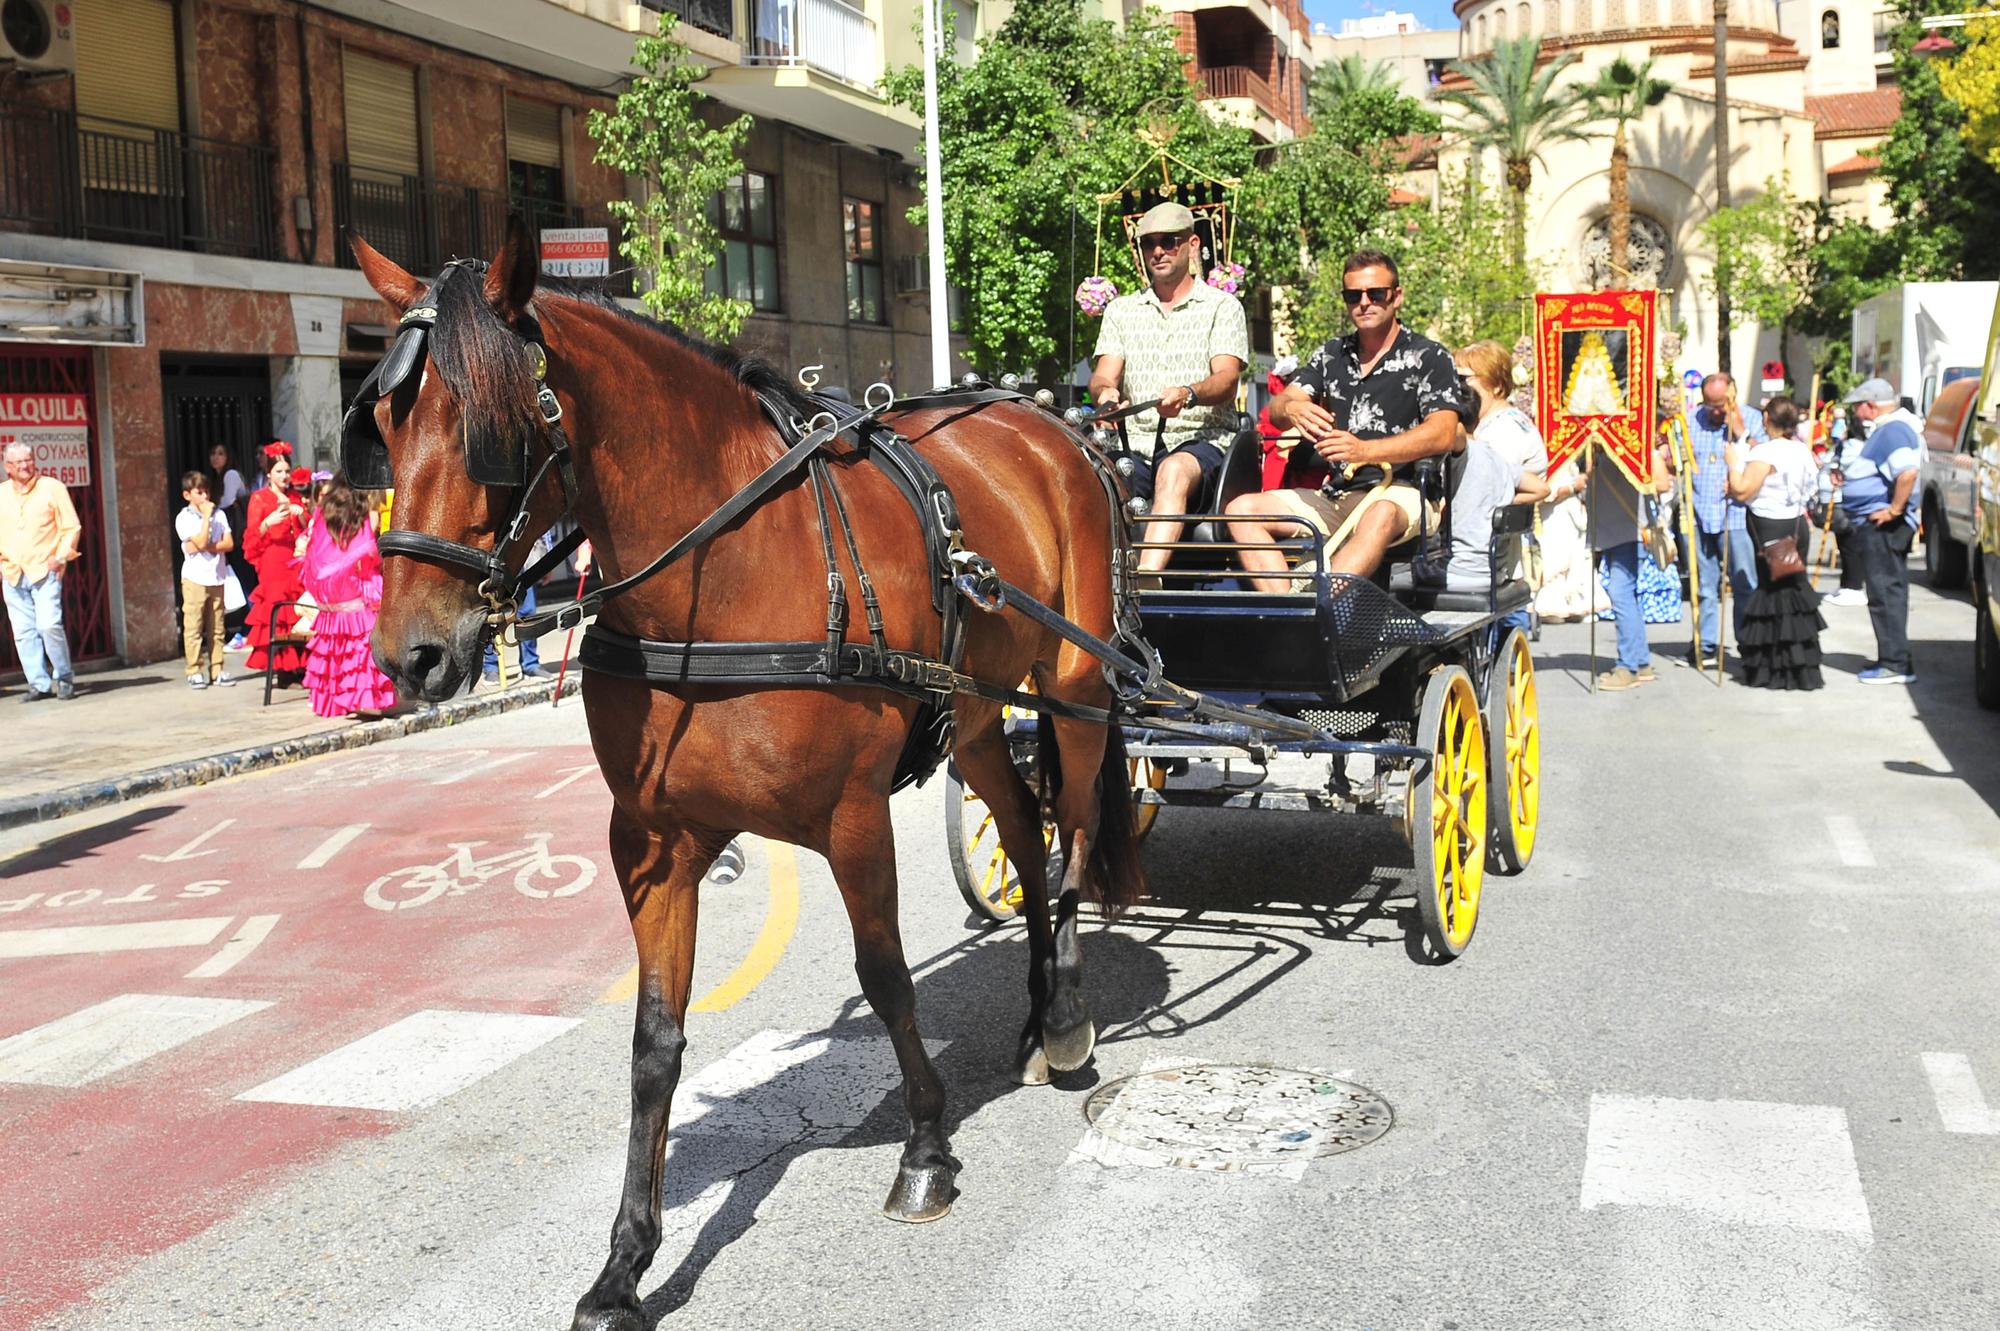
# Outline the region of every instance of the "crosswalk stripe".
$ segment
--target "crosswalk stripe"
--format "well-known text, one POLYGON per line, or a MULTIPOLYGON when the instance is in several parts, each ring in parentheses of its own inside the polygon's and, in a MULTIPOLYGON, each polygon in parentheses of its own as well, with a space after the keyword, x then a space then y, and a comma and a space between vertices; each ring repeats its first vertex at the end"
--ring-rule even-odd
POLYGON ((63 926, 0 932, 0 959, 72 955, 205 945, 212 942, 234 918, 225 916, 81 926, 63 926))
POLYGON ((1592 1096, 1580 1205, 1586 1210, 1607 1206, 1668 1207, 1700 1212, 1729 1222, 1831 1231, 1869 1240, 1873 1234, 1844 1111, 1834 1107, 1723 1100, 1707 1101, 1597 1095, 1592 1096))
POLYGON ((268 1001, 140 994, 124 994, 0 1041, 0 1081, 69 1087, 86 1085, 270 1006, 268 1001))
POLYGON ((1829 815, 1824 818, 1831 841, 1842 864, 1851 867, 1877 867, 1877 861, 1856 820, 1847 815, 1829 815))
POLYGON ((233 936, 212 956, 188 972, 184 978, 193 979, 217 978, 231 970, 259 946, 270 933, 280 916, 276 914, 250 916, 233 936))
POLYGON ((1969 1058, 1959 1053, 1927 1052, 1922 1055, 1923 1066, 1931 1086, 1942 1124, 1948 1132, 1981 1135, 2000 1134, 2000 1114, 1987 1105, 1969 1058))
POLYGON ((236 1096, 237 1100, 400 1112, 425 1107, 461 1090, 580 1024, 578 1019, 526 1014, 424 1009, 236 1096))

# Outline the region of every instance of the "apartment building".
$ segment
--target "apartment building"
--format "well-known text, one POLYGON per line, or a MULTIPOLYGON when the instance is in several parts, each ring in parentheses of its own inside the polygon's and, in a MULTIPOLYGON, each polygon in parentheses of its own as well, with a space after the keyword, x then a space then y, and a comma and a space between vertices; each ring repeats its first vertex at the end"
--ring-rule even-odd
MULTIPOLYGON (((873 93, 883 69, 918 59, 912 0, 398 0, 8 0, 0 65, 0 434, 35 425, 47 466, 68 480, 85 526, 84 553, 64 593, 72 641, 80 657, 152 661, 176 653, 177 552, 169 534, 178 475, 223 442, 247 476, 263 442, 284 437, 315 465, 332 465, 342 407, 392 332, 387 312, 355 270, 343 236, 354 230, 413 270, 432 271, 450 256, 491 254, 511 213, 544 230, 609 228, 613 252, 599 281, 620 296, 631 292, 604 204, 627 193, 628 181, 595 163, 585 123, 629 75, 633 37, 671 10, 679 38, 706 64, 718 114, 752 113, 744 175, 716 206, 727 244, 710 280, 755 306, 739 343, 788 368, 819 363, 827 383, 929 386, 929 311, 922 234, 904 219, 919 197, 917 119, 873 93)), ((0 643, 0 670, 14 669, 10 643, 0 643)))
POLYGON ((1246 127, 1268 144, 1302 136, 1308 129, 1307 88, 1315 63, 1310 24, 1299 0, 1160 0, 1159 7, 1172 16, 1178 48, 1189 58, 1188 71, 1210 113, 1246 127))

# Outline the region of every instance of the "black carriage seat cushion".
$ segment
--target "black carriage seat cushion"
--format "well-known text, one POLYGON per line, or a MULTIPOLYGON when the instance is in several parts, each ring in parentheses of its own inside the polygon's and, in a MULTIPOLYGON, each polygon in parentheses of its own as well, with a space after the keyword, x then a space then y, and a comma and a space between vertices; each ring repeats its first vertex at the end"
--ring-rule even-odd
POLYGON ((1532 530, 1535 507, 1532 503, 1510 503, 1499 508, 1494 512, 1487 559, 1492 581, 1489 588, 1448 589, 1429 581, 1419 585, 1415 563, 1407 561, 1392 565, 1387 587, 1396 597, 1413 610, 1468 611, 1484 612, 1496 607, 1501 614, 1528 604, 1533 592, 1522 579, 1503 580, 1503 562, 1510 558, 1515 538, 1532 530))
MULTIPOLYGON (((1201 512, 1222 512, 1229 502, 1240 495, 1261 490, 1262 441, 1254 423, 1250 423, 1232 438, 1225 452, 1224 464, 1194 510, 1201 512)), ((1182 540, 1211 544, 1228 538, 1219 522, 1207 521, 1193 524, 1182 540)))

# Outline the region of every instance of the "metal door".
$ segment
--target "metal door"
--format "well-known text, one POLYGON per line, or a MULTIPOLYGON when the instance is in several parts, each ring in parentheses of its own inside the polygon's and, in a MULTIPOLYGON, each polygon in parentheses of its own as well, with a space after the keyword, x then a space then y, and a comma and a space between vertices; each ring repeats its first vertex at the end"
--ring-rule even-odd
MULTIPOLYGON (((81 525, 80 557, 66 569, 63 586, 64 626, 72 658, 78 660, 107 657, 114 653, 110 614, 106 531, 99 479, 98 423, 90 352, 77 349, 10 344, 0 347, 0 392, 83 394, 91 404, 88 443, 92 484, 71 487, 69 492, 81 525)), ((20 669, 10 632, 0 636, 0 672, 20 669)))
MULTIPOLYGON (((272 439, 269 371, 265 361, 188 360, 162 362, 166 477, 165 520, 169 525, 184 505, 178 484, 186 470, 208 471, 208 453, 219 442, 229 450, 230 464, 241 473, 246 483, 254 486, 261 474, 262 447, 272 439)), ((171 544, 172 568, 166 573, 178 606, 180 553, 177 542, 171 544)))

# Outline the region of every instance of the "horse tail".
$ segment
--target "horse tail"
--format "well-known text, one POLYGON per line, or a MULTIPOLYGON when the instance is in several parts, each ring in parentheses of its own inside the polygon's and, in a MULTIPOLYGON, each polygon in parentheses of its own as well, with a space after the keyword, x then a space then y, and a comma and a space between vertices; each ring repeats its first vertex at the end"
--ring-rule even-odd
MULTIPOLYGON (((1083 885, 1084 898, 1099 905, 1105 915, 1114 919, 1146 896, 1146 884, 1136 825, 1128 764, 1121 728, 1115 722, 1105 728, 1106 741, 1099 771, 1099 823, 1083 885)), ((1062 770, 1055 727, 1045 715, 1036 728, 1036 764, 1045 816, 1052 811, 1062 787, 1062 770)))

